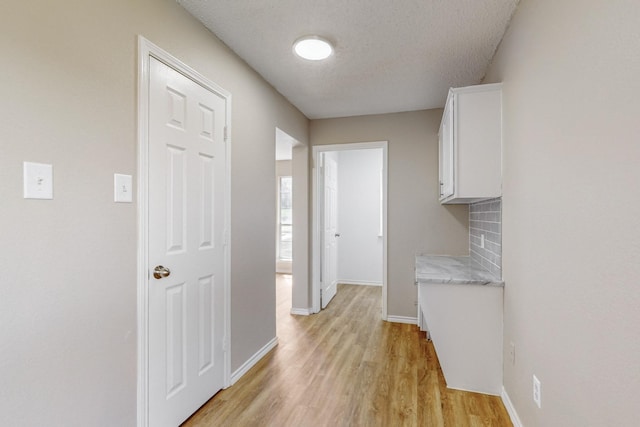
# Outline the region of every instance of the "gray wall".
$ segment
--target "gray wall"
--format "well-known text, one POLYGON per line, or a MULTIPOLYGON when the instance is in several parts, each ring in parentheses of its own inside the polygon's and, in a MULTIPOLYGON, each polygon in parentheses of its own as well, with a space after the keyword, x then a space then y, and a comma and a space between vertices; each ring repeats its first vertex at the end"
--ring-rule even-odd
POLYGON ((640 180, 640 6, 637 0, 598 1, 594 0, 522 0, 488 73, 487 82, 504 81, 503 277, 505 281, 505 361, 510 341, 516 344, 516 363, 505 362, 504 386, 526 427, 543 426, 637 426, 640 415, 637 393, 640 388, 640 333, 640 202, 638 195, 640 180), (542 381, 542 409, 535 408, 532 398, 532 374, 542 381))
POLYGON ((310 151, 308 145, 300 145, 293 146, 292 154, 293 198, 293 229, 298 231, 293 240, 293 260, 292 273, 293 277, 292 292, 292 309, 302 312, 309 312, 311 294, 310 289, 311 278, 309 266, 310 240, 310 200, 309 193, 310 171, 310 151))
POLYGON ((276 176, 291 176, 292 174, 292 161, 290 160, 279 160, 281 161, 276 161, 276 176))
POLYGON ((0 105, 0 240, 0 355, 0 425, 77 425, 132 426, 136 419, 136 204, 113 204, 113 172, 136 175, 136 122, 137 34, 143 35, 232 93, 232 274, 232 371, 238 367, 275 336, 275 295, 273 269, 275 254, 275 156, 273 136, 276 125, 306 145, 309 121, 173 0, 103 0, 67 3, 41 1, 4 3, 0 15, 0 38, 2 95, 0 105), (22 199, 22 161, 50 163, 54 166, 54 201, 38 201, 22 199))
POLYGON ((442 109, 401 113, 318 120, 310 121, 310 141, 312 145, 320 145, 388 140, 388 315, 393 316, 416 317, 416 296, 414 266, 414 257, 416 253, 468 255, 468 207, 463 205, 453 206, 441 206, 438 201, 438 139, 437 134, 442 114, 442 109))

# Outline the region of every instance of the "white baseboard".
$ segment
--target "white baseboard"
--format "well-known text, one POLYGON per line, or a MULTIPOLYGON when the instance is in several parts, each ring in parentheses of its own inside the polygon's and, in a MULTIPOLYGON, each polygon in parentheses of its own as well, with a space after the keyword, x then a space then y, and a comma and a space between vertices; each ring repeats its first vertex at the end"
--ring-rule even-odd
POLYGON ((290 313, 293 315, 302 315, 307 316, 311 314, 311 309, 307 308, 296 308, 292 307, 290 313))
POLYGON ((386 320, 389 322, 395 323, 412 324, 417 324, 417 319, 416 317, 396 316, 388 315, 386 320))
POLYGON ((523 425, 519 418, 517 413, 504 387, 502 389, 501 398, 504 405, 509 415, 514 427, 523 427, 523 425))
POLYGON ((258 362, 270 351, 277 346, 279 338, 275 337, 264 346, 250 358, 231 375, 231 385, 235 384, 243 375, 247 372, 258 362))
POLYGON ((371 282, 363 281, 343 280, 336 281, 340 284, 352 285, 373 286, 377 286, 381 287, 383 283, 379 282, 371 282))

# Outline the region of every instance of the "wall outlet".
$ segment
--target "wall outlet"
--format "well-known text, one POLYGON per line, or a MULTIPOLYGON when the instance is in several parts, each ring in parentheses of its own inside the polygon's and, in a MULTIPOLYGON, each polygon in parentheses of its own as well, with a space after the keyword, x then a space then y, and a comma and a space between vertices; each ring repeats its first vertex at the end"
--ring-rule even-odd
POLYGON ((510 342, 509 353, 509 359, 512 365, 515 365, 515 344, 512 342, 510 342))
POLYGON ((481 234, 481 238, 480 245, 481 248, 485 248, 485 235, 483 234, 481 234))
POLYGON ((540 409, 541 407, 541 384, 539 379, 534 375, 533 376, 533 399, 536 404, 540 409))

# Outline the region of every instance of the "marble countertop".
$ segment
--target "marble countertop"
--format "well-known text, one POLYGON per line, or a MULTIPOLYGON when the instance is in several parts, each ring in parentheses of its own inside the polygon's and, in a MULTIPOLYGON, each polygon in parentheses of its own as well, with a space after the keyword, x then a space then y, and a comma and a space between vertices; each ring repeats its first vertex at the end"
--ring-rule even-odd
POLYGON ((497 286, 504 287, 504 282, 485 269, 478 263, 469 257, 461 256, 446 256, 424 255, 417 255, 415 260, 416 270, 416 285, 432 283, 443 284, 468 284, 497 286))

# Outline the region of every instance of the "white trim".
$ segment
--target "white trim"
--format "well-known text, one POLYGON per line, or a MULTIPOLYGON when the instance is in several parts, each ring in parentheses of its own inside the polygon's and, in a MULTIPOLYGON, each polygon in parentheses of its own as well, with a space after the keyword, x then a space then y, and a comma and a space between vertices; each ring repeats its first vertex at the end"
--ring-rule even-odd
POLYGON ((311 314, 312 314, 312 312, 310 308, 296 308, 292 307, 290 313, 290 314, 295 315, 300 315, 307 316, 311 314))
POLYGON ((502 401, 510 417, 511 421, 515 427, 523 427, 523 425, 512 402, 511 401, 506 390, 503 385, 501 396, 502 401))
POLYGON ((149 93, 149 48, 146 44, 146 40, 139 35, 138 40, 138 154, 137 188, 138 226, 137 301, 138 345, 137 376, 137 426, 142 427, 148 425, 148 330, 147 326, 148 312, 148 274, 147 270, 148 260, 148 243, 147 232, 148 204, 148 127, 149 105, 148 101, 149 93))
POLYGON ((415 317, 399 316, 393 316, 389 315, 386 320, 393 323, 412 324, 417 325, 417 318, 415 317))
POLYGON ((319 221, 321 205, 318 201, 320 177, 320 153, 331 151, 342 151, 364 149, 382 149, 383 155, 383 208, 383 262, 382 303, 382 320, 388 320, 387 311, 387 291, 388 237, 387 229, 388 207, 388 141, 375 141, 371 142, 350 143, 316 146, 312 146, 312 163, 313 167, 312 180, 312 255, 311 271, 312 275, 311 289, 312 299, 312 313, 318 313, 320 309, 320 294, 321 290, 320 275, 321 233, 319 221))
POLYGON ((230 386, 234 384, 256 364, 268 353, 274 348, 278 345, 278 339, 276 336, 251 357, 231 375, 231 379, 230 386))
POLYGON ((292 265, 291 261, 276 261, 276 268, 275 270, 276 274, 292 275, 292 265))
POLYGON ((338 280, 338 284, 352 285, 365 286, 377 286, 379 287, 383 285, 383 283, 379 282, 356 281, 348 280, 340 280, 342 279, 338 280))
POLYGON ((225 244, 224 259, 224 337, 225 346, 224 367, 224 386, 228 387, 231 381, 230 366, 231 343, 229 339, 231 335, 230 318, 230 265, 230 217, 231 137, 231 94, 207 78, 143 37, 138 35, 138 115, 137 119, 138 127, 137 199, 138 209, 137 221, 138 225, 137 282, 137 318, 138 334, 137 347, 138 351, 137 362, 137 427, 148 427, 148 273, 148 170, 149 166, 148 151, 149 81, 150 77, 149 66, 151 56, 155 58, 212 92, 216 93, 225 99, 226 116, 225 147, 226 174, 225 179, 225 199, 224 238, 225 244))

